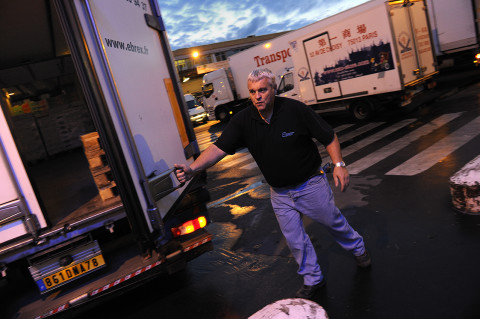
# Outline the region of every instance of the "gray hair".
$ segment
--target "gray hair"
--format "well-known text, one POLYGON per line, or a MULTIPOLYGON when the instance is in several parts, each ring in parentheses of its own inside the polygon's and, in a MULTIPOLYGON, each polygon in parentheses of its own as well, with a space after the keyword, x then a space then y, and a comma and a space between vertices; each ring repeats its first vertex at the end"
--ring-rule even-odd
POLYGON ((247 82, 257 82, 265 78, 267 78, 270 85, 271 85, 275 90, 276 86, 275 74, 272 73, 272 71, 266 68, 256 68, 248 75, 247 82))

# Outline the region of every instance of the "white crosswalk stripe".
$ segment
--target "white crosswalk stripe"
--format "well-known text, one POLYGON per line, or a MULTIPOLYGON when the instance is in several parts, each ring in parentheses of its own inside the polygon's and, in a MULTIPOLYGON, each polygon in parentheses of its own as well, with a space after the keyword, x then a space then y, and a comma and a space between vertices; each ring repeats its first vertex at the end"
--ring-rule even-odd
POLYGON ((337 127, 335 127, 336 134, 337 133, 338 133, 351 127, 355 125, 351 123, 349 124, 344 124, 337 127))
MULTIPOLYGON (((339 136, 339 142, 342 143, 346 141, 348 141, 377 127, 384 124, 384 122, 372 122, 374 123, 369 123, 347 134, 339 136)), ((322 158, 328 157, 328 153, 325 151, 323 146, 320 146, 319 148, 322 158)), ((335 128, 335 132, 338 134, 341 130, 335 128)), ((347 156, 343 153, 342 151, 343 156, 347 156)))
POLYGON ((386 173, 388 175, 395 175, 412 176, 425 171, 433 166, 441 160, 468 142, 475 137, 480 134, 480 117, 478 117, 462 127, 434 144, 402 164, 386 173))
MULTIPOLYGON (((375 128, 379 126, 384 124, 384 122, 371 122, 373 123, 368 123, 365 125, 351 132, 346 134, 339 137, 339 140, 342 144, 342 142, 350 140, 375 128)), ((334 130, 338 133, 337 129, 334 130)))
MULTIPOLYGON (((404 130, 408 133, 398 138, 389 144, 376 149, 348 165, 349 174, 358 174, 398 152, 405 152, 413 143, 434 132, 461 116, 462 112, 445 114, 413 130, 407 127, 418 120, 414 118, 405 119, 389 125, 384 122, 373 122, 362 125, 354 124, 344 124, 334 128, 341 143, 347 142, 364 135, 366 136, 343 148, 342 153, 344 158, 348 156, 365 150, 367 146, 375 148, 375 143, 387 138, 391 138, 392 134, 404 130), (342 133, 352 128, 352 130, 342 134, 342 133), (380 126, 384 126, 379 130, 380 126)), ((413 176, 427 170, 480 134, 480 116, 473 120, 402 163, 398 162, 395 167, 386 173, 387 175, 413 176)), ((227 169, 234 168, 242 170, 255 170, 258 166, 247 149, 243 149, 231 156, 227 156, 218 164, 227 169)), ((198 139, 201 149, 204 149, 218 138, 221 133, 213 134, 206 132, 198 139)), ((329 160, 328 155, 323 146, 318 147, 325 162, 329 160)))
POLYGON ((414 122, 416 119, 406 119, 392 125, 379 132, 372 135, 362 140, 343 149, 342 150, 342 155, 345 157, 375 142, 380 140, 385 137, 402 128, 414 122))
POLYGON ((349 164, 348 169, 350 174, 357 174, 379 162, 399 151, 421 137, 430 133, 461 115, 461 113, 454 113, 452 114, 446 114, 439 117, 415 130, 401 138, 364 157, 353 163, 349 164))

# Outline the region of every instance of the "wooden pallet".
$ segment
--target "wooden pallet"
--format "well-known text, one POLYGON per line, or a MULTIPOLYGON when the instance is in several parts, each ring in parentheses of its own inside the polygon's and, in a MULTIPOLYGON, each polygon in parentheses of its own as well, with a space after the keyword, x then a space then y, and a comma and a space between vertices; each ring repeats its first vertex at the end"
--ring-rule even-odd
POLYGON ((118 189, 114 181, 108 185, 103 187, 99 187, 98 189, 101 197, 104 201, 110 198, 112 198, 118 196, 118 189))
POLYGON ((81 136, 81 140, 84 148, 86 152, 89 152, 97 150, 102 148, 100 144, 98 132, 93 132, 81 136))
POLYGON ((103 149, 99 149, 95 151, 85 151, 85 155, 89 164, 89 167, 91 171, 97 170, 108 166, 108 164, 105 153, 103 149))
POLYGON ((115 182, 110 168, 106 159, 105 152, 101 147, 98 134, 97 132, 93 132, 81 136, 82 143, 84 148, 84 152, 87 159, 92 176, 99 192, 100 197, 104 200, 118 196, 118 189, 115 182))
POLYGON ((91 171, 95 182, 97 186, 102 187, 104 187, 110 185, 113 181, 114 183, 113 175, 109 166, 105 166, 91 171))

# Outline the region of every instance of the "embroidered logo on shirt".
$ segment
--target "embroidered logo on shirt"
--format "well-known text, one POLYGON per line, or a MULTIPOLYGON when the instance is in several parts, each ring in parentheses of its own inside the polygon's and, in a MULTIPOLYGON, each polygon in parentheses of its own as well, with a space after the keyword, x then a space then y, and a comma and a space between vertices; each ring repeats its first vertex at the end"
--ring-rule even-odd
POLYGON ((288 137, 294 135, 295 132, 283 132, 282 135, 282 137, 288 137))

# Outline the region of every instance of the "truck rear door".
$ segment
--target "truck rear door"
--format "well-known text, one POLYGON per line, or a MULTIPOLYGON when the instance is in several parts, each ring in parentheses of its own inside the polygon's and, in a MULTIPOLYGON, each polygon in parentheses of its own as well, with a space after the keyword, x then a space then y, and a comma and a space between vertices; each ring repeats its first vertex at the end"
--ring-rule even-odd
POLYGON ((338 97, 342 95, 340 84, 335 72, 327 73, 330 72, 318 67, 324 67, 325 63, 323 63, 324 55, 321 54, 324 52, 329 52, 331 57, 330 62, 338 60, 333 58, 336 54, 333 52, 330 38, 328 32, 325 32, 309 39, 305 40, 303 44, 307 58, 314 84, 316 99, 321 100, 338 97))
POLYGON ((406 86, 415 84, 419 80, 436 72, 435 63, 428 24, 426 9, 423 1, 412 1, 404 2, 397 1, 390 5, 391 20, 396 40, 397 52, 399 58, 404 85, 406 86))
POLYGON ((40 228, 46 227, 46 222, 21 159, 10 131, 4 113, 0 111, 0 213, 0 244, 18 237, 28 234, 36 235, 40 228))
POLYGON ((156 230, 162 231, 162 220, 179 198, 187 185, 179 185, 173 173, 174 163, 191 163, 198 149, 183 100, 178 78, 176 74, 159 9, 155 1, 147 2, 135 0, 120 1, 110 0, 73 0, 55 2, 84 90, 89 98, 88 104, 93 114, 110 157, 120 192, 130 221, 136 223, 141 234, 149 234, 156 230))

